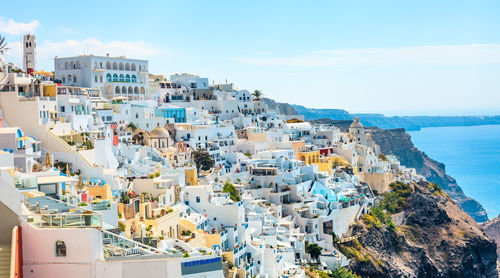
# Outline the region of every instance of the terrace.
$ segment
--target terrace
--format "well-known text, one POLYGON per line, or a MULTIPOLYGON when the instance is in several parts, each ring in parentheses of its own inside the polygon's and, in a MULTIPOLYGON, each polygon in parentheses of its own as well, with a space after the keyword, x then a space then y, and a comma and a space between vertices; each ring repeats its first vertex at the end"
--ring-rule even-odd
POLYGON ((29 194, 25 194, 23 202, 25 209, 23 216, 27 223, 35 227, 44 228, 102 228, 102 214, 96 212, 77 207, 68 203, 57 200, 43 195, 30 192, 29 194))

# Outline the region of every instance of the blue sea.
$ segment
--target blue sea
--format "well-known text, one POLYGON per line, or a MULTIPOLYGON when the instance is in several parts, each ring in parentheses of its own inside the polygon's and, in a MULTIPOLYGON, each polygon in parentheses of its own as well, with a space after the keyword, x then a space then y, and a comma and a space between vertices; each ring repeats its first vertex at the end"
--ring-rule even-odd
POLYGON ((500 211, 500 125, 485 125, 480 126, 440 127, 423 128, 419 131, 413 131, 409 132, 412 138, 414 145, 433 159, 445 164, 447 174, 455 178, 467 196, 469 196, 481 203, 486 210, 489 218, 493 218, 499 215, 500 211))

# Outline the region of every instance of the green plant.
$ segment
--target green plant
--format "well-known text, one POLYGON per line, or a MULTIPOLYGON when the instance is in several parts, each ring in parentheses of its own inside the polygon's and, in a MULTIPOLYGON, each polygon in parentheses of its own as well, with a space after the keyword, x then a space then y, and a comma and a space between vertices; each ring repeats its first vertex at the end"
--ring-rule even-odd
POLYGON ((241 199, 239 192, 234 185, 228 182, 224 183, 223 192, 228 193, 229 193, 230 197, 230 199, 236 202, 240 201, 241 199))
POLYGON ((434 192, 432 193, 438 194, 442 194, 443 192, 442 188, 436 183, 429 183, 429 188, 434 192))
POLYGON ((185 252, 183 255, 184 258, 189 257, 190 257, 189 253, 185 252))
POLYGON ((318 244, 314 243, 312 244, 307 244, 305 249, 306 253, 308 253, 311 257, 312 259, 317 260, 321 254, 322 248, 318 244))
POLYGON ((87 203, 83 202, 82 202, 77 205, 81 207, 87 206, 87 203))
POLYGON ((119 221, 118 223, 118 227, 121 232, 124 232, 126 228, 126 225, 119 221))
POLYGON ((378 159, 379 159, 383 161, 388 161, 387 157, 382 153, 380 153, 378 157, 378 159))
POLYGON ((259 90, 254 90, 254 93, 253 91, 252 96, 255 100, 259 100, 263 97, 263 93, 259 90))
POLYGON ((9 48, 7 48, 7 43, 5 41, 6 37, 0 35, 0 55, 4 54, 8 49, 9 51, 9 48))
POLYGON ((132 122, 131 121, 128 125, 129 129, 130 127, 133 132, 137 129, 136 125, 132 122))
POLYGON ((351 271, 345 268, 338 267, 334 269, 330 275, 327 276, 330 278, 361 278, 361 276, 359 276, 351 271))
POLYGON ((198 170, 199 171, 200 169, 206 171, 214 167, 215 163, 213 159, 211 157, 207 150, 197 150, 192 152, 193 159, 195 163, 198 170))

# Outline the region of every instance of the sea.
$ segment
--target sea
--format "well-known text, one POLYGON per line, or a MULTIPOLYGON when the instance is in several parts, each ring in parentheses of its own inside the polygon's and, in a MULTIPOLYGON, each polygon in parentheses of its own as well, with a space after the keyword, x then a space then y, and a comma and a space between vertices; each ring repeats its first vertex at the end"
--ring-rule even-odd
POLYGON ((446 169, 446 173, 457 180, 458 185, 462 188, 466 195, 476 200, 483 205, 490 219, 494 218, 500 214, 500 125, 484 125, 482 126, 470 126, 436 127, 423 128, 418 131, 409 131, 414 145, 433 159, 445 164, 446 169))

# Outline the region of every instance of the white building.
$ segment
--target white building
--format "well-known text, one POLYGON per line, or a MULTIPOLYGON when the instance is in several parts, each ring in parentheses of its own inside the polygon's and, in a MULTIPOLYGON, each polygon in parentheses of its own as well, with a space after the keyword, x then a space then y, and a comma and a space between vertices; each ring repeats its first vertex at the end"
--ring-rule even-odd
POLYGON ((148 61, 144 60, 128 59, 124 56, 117 57, 86 55, 62 58, 55 58, 54 63, 56 78, 61 81, 62 85, 95 88, 99 88, 103 96, 110 98, 120 96, 128 97, 131 100, 141 100, 145 98, 149 86, 148 61))

